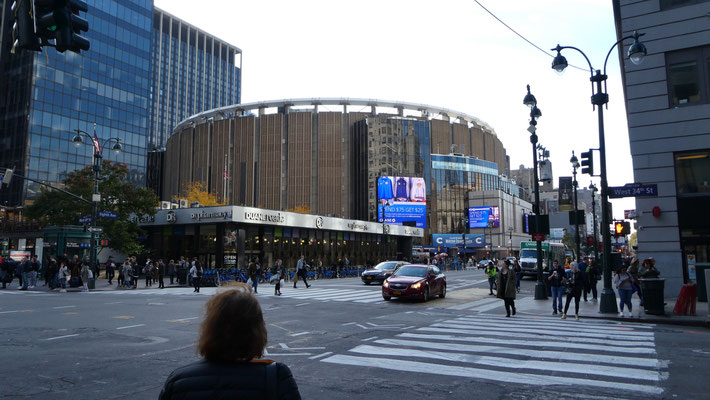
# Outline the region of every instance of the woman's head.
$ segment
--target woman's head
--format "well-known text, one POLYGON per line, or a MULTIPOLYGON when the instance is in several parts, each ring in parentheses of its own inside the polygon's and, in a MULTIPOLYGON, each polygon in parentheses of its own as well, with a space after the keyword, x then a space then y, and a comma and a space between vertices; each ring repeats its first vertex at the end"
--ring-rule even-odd
POLYGON ((206 314, 201 326, 201 332, 198 347, 198 353, 208 360, 232 362, 248 361, 255 358, 260 358, 267 343, 267 333, 260 305, 248 286, 241 284, 234 288, 214 295, 206 304, 206 314))
POLYGON ((576 262, 572 261, 571 263, 570 261, 570 269, 574 272, 578 272, 578 266, 576 262))

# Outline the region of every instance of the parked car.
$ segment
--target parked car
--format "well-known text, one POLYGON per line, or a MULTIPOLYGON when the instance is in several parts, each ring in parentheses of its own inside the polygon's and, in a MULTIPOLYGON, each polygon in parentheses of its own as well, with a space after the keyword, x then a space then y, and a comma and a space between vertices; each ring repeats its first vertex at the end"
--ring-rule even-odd
POLYGON ((421 299, 426 302, 433 296, 438 295, 443 299, 446 295, 446 277, 437 266, 425 265, 407 264, 400 267, 389 277, 384 282, 382 288, 382 293, 384 300, 389 301, 392 297, 411 298, 421 299))
MULTIPOLYGON (((485 269, 488 265, 489 263, 494 262, 493 260, 483 259, 484 260, 480 260, 477 265, 477 269, 485 269)), ((495 263, 494 264, 495 266, 495 263)))
POLYGON ((516 259, 517 261, 516 257, 508 257, 505 259, 511 263, 511 265, 515 263, 516 259))
POLYGON ((387 277, 388 277, 393 273, 395 269, 405 264, 405 261, 384 261, 367 270, 362 273, 361 278, 364 283, 368 285, 374 282, 383 283, 387 277))

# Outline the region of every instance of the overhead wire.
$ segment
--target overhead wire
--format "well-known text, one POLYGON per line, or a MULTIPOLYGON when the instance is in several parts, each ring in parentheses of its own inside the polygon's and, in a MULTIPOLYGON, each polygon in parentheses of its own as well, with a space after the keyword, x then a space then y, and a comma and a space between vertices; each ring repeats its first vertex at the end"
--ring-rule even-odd
MULTIPOLYGON (((484 10, 504 26, 519 37, 529 44, 542 52, 550 57, 554 58, 555 56, 549 53, 529 40, 521 34, 507 24, 498 17, 477 0, 472 0, 477 4, 484 10)), ((589 72, 588 69, 582 68, 568 63, 568 66, 587 72, 589 72)))

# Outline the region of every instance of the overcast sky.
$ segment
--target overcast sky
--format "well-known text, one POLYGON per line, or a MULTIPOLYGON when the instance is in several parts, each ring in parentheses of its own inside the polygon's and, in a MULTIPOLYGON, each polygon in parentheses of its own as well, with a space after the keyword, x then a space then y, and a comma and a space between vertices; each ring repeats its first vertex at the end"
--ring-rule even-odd
MULTIPOLYGON (((242 102, 290 98, 329 97, 370 98, 428 104, 470 114, 488 123, 500 137, 511 159, 511 168, 532 165, 532 151, 527 130, 529 109, 521 103, 529 83, 542 111, 538 126, 539 142, 550 150, 555 182, 559 176, 571 176, 570 156, 598 146, 597 114, 590 103, 591 87, 587 63, 579 53, 569 50, 563 52, 569 63, 582 67, 584 71, 568 68, 561 77, 550 68, 552 59, 514 34, 473 1, 331 1, 291 1, 263 0, 251 2, 212 0, 155 0, 156 6, 240 48, 243 52, 242 102)), ((479 0, 494 14, 533 43, 548 51, 558 44, 578 47, 586 53, 595 69, 602 69, 605 56, 616 39, 611 0, 575 0, 505 1, 479 0)), ((609 185, 617 187, 633 181, 633 176, 618 55, 614 50, 607 64, 609 108, 604 111, 609 185)), ((633 199, 613 200, 615 218, 623 217, 623 210, 635 208, 633 199)), ((587 187, 590 182, 588 175, 578 175, 580 186, 587 187)))

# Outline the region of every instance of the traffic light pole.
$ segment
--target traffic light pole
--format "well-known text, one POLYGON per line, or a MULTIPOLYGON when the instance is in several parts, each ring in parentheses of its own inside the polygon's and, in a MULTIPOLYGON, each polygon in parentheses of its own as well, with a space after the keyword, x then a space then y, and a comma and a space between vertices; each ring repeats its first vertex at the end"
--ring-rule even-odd
POLYGON ((574 179, 573 178, 574 201, 575 239, 576 249, 576 258, 578 263, 581 259, 580 244, 580 240, 578 210, 578 195, 577 191, 578 187, 578 182, 576 177, 577 173, 577 168, 576 165, 573 169, 573 173, 574 179))
POLYGON ((94 172, 94 191, 92 197, 91 231, 90 234, 90 265, 95 274, 98 270, 98 266, 97 264, 98 258, 97 249, 98 251, 96 234, 98 215, 98 205, 100 201, 99 186, 100 175, 102 168, 102 154, 98 151, 94 151, 94 164, 93 168, 94 172))
MULTIPOLYGON (((537 152, 536 145, 538 141, 538 136, 533 132, 530 138, 532 144, 533 154, 534 193, 535 197, 535 222, 536 231, 539 231, 540 222, 540 202, 538 176, 537 168, 538 168, 537 152)), ((545 300, 547 299, 545 282, 543 281, 542 254, 542 244, 540 240, 536 240, 537 270, 537 282, 535 288, 534 300, 545 300)), ((535 122, 533 119, 531 123, 533 127, 535 122)), ((539 234, 539 232, 534 233, 539 234)))
POLYGON ((595 265, 598 269, 599 265, 599 259, 598 248, 599 250, 598 241, 597 223, 596 210, 596 204, 595 200, 596 186, 592 191, 593 221, 593 241, 594 249, 595 265))

